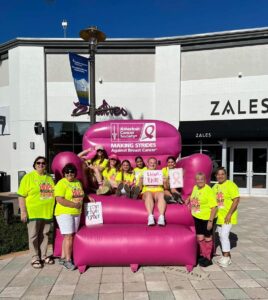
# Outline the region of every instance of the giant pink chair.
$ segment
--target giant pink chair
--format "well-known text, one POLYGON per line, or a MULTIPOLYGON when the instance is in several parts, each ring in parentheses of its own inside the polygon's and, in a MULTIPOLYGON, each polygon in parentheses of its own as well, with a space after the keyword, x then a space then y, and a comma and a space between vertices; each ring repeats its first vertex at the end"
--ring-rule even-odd
MULTIPOLYGON (((81 273, 89 266, 120 266, 129 265, 134 272, 141 265, 184 265, 190 272, 196 263, 197 246, 193 219, 189 210, 185 205, 169 204, 166 211, 166 227, 147 227, 147 213, 143 201, 130 199, 123 196, 119 197, 114 195, 108 196, 99 196, 91 194, 94 199, 102 203, 104 224, 86 227, 82 214, 80 228, 75 237, 73 251, 74 262, 81 273)), ((126 121, 108 121, 93 125, 86 132, 83 139, 83 150, 98 144, 102 144, 109 154, 116 153, 121 160, 128 159, 133 163, 136 156, 142 156, 145 161, 150 157, 157 157, 160 169, 165 166, 167 157, 172 156, 178 157, 181 150, 181 140, 180 133, 171 125, 162 121, 148 120, 130 120, 126 121)), ((187 198, 190 194, 194 185, 194 180, 196 172, 204 172, 209 182, 212 169, 212 162, 208 156, 201 154, 194 154, 179 161, 177 165, 184 169, 184 186, 182 190, 183 199, 187 198)), ((52 166, 53 172, 60 178, 62 169, 66 163, 72 162, 79 170, 78 177, 83 183, 85 188, 88 188, 88 182, 81 171, 81 162, 74 153, 68 152, 59 153, 54 159, 52 166)), ((62 237, 58 229, 56 232, 54 246, 54 256, 60 256, 61 251, 62 237)), ((158 217, 158 211, 156 207, 153 214, 158 217)))

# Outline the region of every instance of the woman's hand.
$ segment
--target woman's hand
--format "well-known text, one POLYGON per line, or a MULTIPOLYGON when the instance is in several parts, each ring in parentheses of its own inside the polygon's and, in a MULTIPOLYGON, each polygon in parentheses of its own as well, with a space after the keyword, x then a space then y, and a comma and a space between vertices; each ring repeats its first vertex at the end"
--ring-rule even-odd
POLYGON ((93 203, 97 202, 94 200, 96 199, 91 198, 93 197, 88 196, 88 200, 93 203))
POLYGON ((228 213, 225 218, 224 222, 225 224, 229 224, 231 221, 231 217, 232 215, 228 213))
POLYGON ((27 212, 25 211, 21 211, 21 213, 20 217, 22 222, 25 223, 27 222, 27 212))
POLYGON ((207 230, 210 231, 213 227, 213 222, 209 220, 208 219, 207 226, 207 230))
POLYGON ((74 203, 74 208, 79 209, 82 207, 82 203, 80 202, 76 202, 78 203, 74 203))

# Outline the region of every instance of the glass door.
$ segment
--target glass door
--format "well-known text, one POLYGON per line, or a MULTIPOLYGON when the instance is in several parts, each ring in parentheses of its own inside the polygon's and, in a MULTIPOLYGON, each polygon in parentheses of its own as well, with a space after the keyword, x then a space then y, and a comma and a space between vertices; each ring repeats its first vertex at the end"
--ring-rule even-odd
POLYGON ((249 194, 250 189, 249 188, 250 183, 249 180, 249 148, 247 147, 233 147, 231 148, 230 159, 230 179, 234 181, 237 185, 239 187, 240 193, 245 194, 249 194))
POLYGON ((251 149, 251 161, 250 180, 251 194, 267 194, 267 148, 252 146, 251 149))
POLYGON ((267 159, 267 147, 260 146, 252 144, 254 145, 242 146, 234 146, 230 148, 230 179, 234 181, 238 186, 241 194, 256 195, 263 195, 268 194, 267 159))

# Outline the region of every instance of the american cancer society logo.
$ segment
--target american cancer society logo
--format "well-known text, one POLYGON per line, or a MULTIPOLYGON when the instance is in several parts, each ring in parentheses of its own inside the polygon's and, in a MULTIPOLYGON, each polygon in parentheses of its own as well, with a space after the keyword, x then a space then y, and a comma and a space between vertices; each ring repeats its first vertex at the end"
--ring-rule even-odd
POLYGON ((112 142, 133 141, 148 142, 152 142, 156 141, 156 124, 152 122, 150 123, 126 123, 122 124, 118 123, 112 123, 111 126, 111 138, 112 142))

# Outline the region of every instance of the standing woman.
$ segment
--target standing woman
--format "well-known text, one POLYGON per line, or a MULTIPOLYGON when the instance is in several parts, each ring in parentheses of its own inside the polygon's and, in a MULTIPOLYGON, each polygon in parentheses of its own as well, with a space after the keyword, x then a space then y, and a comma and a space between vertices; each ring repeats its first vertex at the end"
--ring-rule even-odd
POLYGON ((54 195, 54 183, 52 177, 46 173, 46 166, 47 162, 45 157, 39 156, 34 160, 33 167, 35 170, 25 175, 22 179, 17 193, 19 197, 19 205, 21 213, 21 218, 22 222, 27 222, 29 243, 29 248, 32 254, 31 264, 33 268, 42 268, 43 264, 54 264, 54 260, 49 256, 47 256, 48 238, 51 222, 53 218, 53 211, 55 202, 54 195))
POLYGON ((206 183, 206 178, 204 173, 200 172, 196 174, 196 184, 193 189, 190 199, 191 211, 194 218, 197 239, 198 245, 199 243, 200 256, 198 260, 200 266, 206 267, 212 264, 212 257, 213 242, 212 238, 213 234, 213 226, 216 222, 215 218, 217 210, 217 203, 212 189, 206 183))
MULTIPOLYGON (((61 233, 64 237, 62 247, 62 253, 59 262, 61 264, 67 269, 74 270, 75 267, 72 261, 73 235, 77 232, 80 222, 80 217, 82 205, 83 204, 84 192, 80 181, 76 179, 77 171, 76 167, 72 164, 66 164, 61 173, 65 176, 55 185, 55 195, 57 203, 56 205, 55 212, 56 219, 61 233)), ((93 202, 94 200, 89 197, 89 201, 93 202)))
POLYGON ((218 213, 217 228, 219 235, 223 256, 218 260, 219 265, 223 267, 227 267, 231 264, 230 245, 230 241, 229 237, 230 231, 233 225, 237 224, 237 209, 239 202, 240 198, 239 191, 237 185, 233 182, 227 179, 227 175, 226 171, 223 167, 219 167, 216 172, 216 178, 218 183, 213 186, 213 190, 216 195, 218 206, 218 213))

